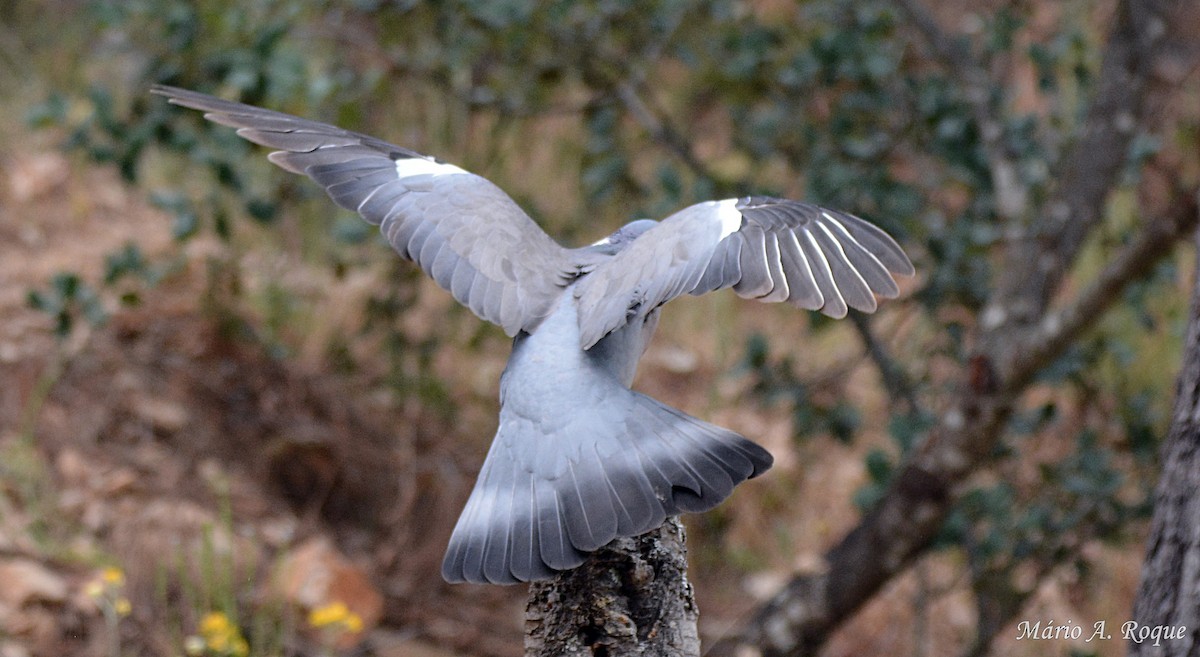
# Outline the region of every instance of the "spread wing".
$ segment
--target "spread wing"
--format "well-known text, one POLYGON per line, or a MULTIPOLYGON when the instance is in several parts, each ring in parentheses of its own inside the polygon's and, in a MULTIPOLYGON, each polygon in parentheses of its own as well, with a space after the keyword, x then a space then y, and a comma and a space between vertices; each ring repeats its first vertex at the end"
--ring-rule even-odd
POLYGON ((236 128, 238 134, 249 141, 277 149, 268 158, 283 169, 308 176, 324 187, 333 201, 377 225, 398 254, 415 262, 441 286, 480 317, 501 326, 510 337, 522 329, 531 330, 551 311, 555 299, 579 272, 581 254, 563 248, 543 232, 511 198, 491 182, 458 167, 372 137, 325 124, 177 88, 156 86, 152 92, 167 97, 171 103, 203 111, 209 120, 236 128))
POLYGON ((731 286, 739 296, 770 302, 783 301, 837 318, 845 317, 848 307, 871 313, 877 308, 876 295, 892 299, 899 293, 893 274, 913 275, 913 266, 901 248, 884 231, 856 216, 806 203, 767 197, 749 197, 696 204, 671 215, 590 273, 574 287, 580 310, 581 347, 588 348, 612 331, 636 319, 643 319, 655 308, 684 293, 697 295, 731 286))

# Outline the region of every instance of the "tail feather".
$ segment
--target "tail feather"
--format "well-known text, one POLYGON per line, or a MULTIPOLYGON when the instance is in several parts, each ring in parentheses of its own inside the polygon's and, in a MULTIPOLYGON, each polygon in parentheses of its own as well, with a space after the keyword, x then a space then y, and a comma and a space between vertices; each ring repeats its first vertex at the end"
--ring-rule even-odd
POLYGON ((641 472, 634 472, 650 479, 657 498, 663 510, 663 520, 668 510, 673 508, 673 491, 678 488, 685 488, 699 493, 702 487, 700 480, 695 477, 692 469, 688 467, 678 450, 679 445, 663 440, 658 432, 661 428, 648 414, 626 417, 625 430, 626 441, 632 444, 638 455, 641 472))
POLYGON ((656 491, 656 487, 652 480, 652 473, 647 471, 639 457, 636 447, 636 441, 627 438, 625 442, 630 443, 629 447, 618 451, 610 457, 611 461, 603 473, 614 508, 617 513, 617 536, 633 536, 648 531, 646 527, 653 528, 659 517, 667 517, 656 491))
MULTIPOLYGON (((538 481, 538 499, 535 513, 540 537, 541 560, 552 570, 566 570, 576 567, 582 563, 584 556, 571 542, 564 508, 563 499, 568 493, 562 489, 562 482, 552 482, 538 481)), ((491 522, 510 522, 509 518, 492 518, 491 522)))
POLYGON ((660 438, 682 424, 685 430, 675 432, 676 441, 669 446, 674 450, 673 457, 691 476, 692 485, 673 482, 672 501, 679 510, 689 512, 700 512, 708 510, 731 494, 735 483, 731 475, 719 460, 714 458, 711 453, 716 448, 712 445, 714 437, 707 427, 697 423, 685 424, 672 421, 669 409, 666 413, 648 414, 651 423, 657 425, 655 432, 660 438))
MULTIPOLYGON (((489 527, 482 549, 481 560, 482 579, 492 579, 509 577, 508 569, 503 565, 512 561, 510 551, 513 541, 513 534, 515 527, 513 523, 492 523, 489 527)), ((522 502, 522 490, 515 486, 506 489, 498 486, 493 513, 498 517, 516 517, 515 511, 522 502)), ((496 481, 515 481, 515 462, 509 459, 498 468, 496 481)))
MULTIPOLYGON (((450 549, 464 565, 463 577, 469 581, 487 580, 489 574, 484 569, 490 564, 486 557, 489 552, 489 546, 494 555, 495 546, 500 540, 499 535, 509 527, 509 523, 490 523, 486 520, 490 517, 500 517, 504 515, 501 505, 503 501, 502 494, 480 496, 477 503, 465 506, 460 522, 477 529, 468 540, 452 543, 450 549)), ((476 486, 485 490, 498 489, 495 482, 505 476, 511 477, 512 463, 511 459, 497 459, 492 466, 481 471, 476 486)))
MULTIPOLYGON (((683 434, 698 448, 723 465, 726 472, 733 474, 737 484, 744 480, 761 474, 756 465, 762 457, 764 450, 756 444, 747 440, 739 435, 711 424, 704 423, 674 408, 660 404, 659 406, 676 417, 680 422, 698 424, 706 431, 711 440, 697 440, 695 434, 687 433, 683 434), (725 439, 728 434, 736 435, 740 440, 725 439)), ((769 455, 763 470, 771 466, 769 455)))
MULTIPOLYGON (((500 560, 489 565, 487 581, 491 582, 534 581, 551 577, 554 573, 541 558, 540 539, 535 513, 515 513, 519 506, 515 503, 513 508, 510 550, 511 564, 500 560)), ((519 485, 523 490, 522 502, 527 505, 523 508, 533 509, 532 502, 535 483, 530 477, 524 483, 519 485)), ((451 564, 451 558, 447 555, 446 563, 451 564)), ((465 578, 469 581, 482 581, 465 578)))
POLYGON ((549 431, 531 422, 502 421, 472 493, 455 528, 443 566, 443 576, 449 581, 508 583, 539 580, 581 564, 586 555, 620 536, 634 536, 656 528, 671 514, 708 511, 729 496, 736 485, 769 469, 773 460, 768 452, 740 435, 695 418, 638 393, 622 389, 585 415, 576 409, 576 415, 593 421, 559 426, 549 431))
POLYGON ((617 534, 618 519, 613 497, 606 474, 606 464, 600 460, 595 449, 580 449, 580 461, 576 463, 568 462, 568 485, 562 498, 564 515, 572 544, 580 550, 587 552, 593 551, 606 544, 617 534))

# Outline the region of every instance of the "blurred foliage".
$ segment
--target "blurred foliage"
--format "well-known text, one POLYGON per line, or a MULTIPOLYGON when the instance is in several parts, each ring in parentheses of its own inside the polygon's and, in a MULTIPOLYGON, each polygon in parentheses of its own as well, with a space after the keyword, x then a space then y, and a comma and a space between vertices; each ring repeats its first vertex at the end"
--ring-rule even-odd
POLYGON ((28 305, 51 316, 54 321, 54 333, 58 339, 65 339, 72 331, 81 316, 89 324, 95 326, 104 322, 108 316, 97 294, 92 287, 81 281, 78 275, 68 272, 62 272, 52 277, 48 289, 30 291, 27 297, 28 305))
POLYGON ((819 434, 827 434, 844 443, 850 442, 858 430, 861 418, 858 409, 842 397, 814 396, 814 390, 828 386, 829 382, 806 382, 795 373, 795 365, 791 357, 785 356, 776 361, 770 358, 768 342, 765 336, 756 332, 748 338, 742 368, 753 380, 751 393, 771 403, 784 402, 793 409, 793 432, 797 439, 819 434))
MULTIPOLYGON (((1036 75, 1037 110, 1021 110, 1000 85, 985 100, 1000 124, 981 127, 960 83, 929 61, 892 2, 813 0, 795 5, 724 0, 548 0, 353 1, 332 5, 314 1, 95 0, 67 6, 99 33, 91 49, 79 53, 81 77, 53 90, 29 116, 31 124, 64 128, 68 146, 96 162, 110 163, 171 216, 180 242, 208 233, 231 245, 250 222, 297 221, 302 243, 322 243, 309 254, 341 275, 358 261, 368 230, 359 221, 328 220, 329 204, 310 205, 317 188, 273 170, 234 133, 146 94, 153 82, 181 86, 366 131, 471 167, 506 188, 552 233, 569 240, 603 233, 632 216, 661 216, 686 203, 732 194, 759 193, 801 197, 864 215, 893 234, 913 255, 922 278, 911 301, 888 304, 881 313, 916 317, 904 344, 884 338, 917 401, 928 401, 961 383, 939 374, 933 363, 965 364, 972 350, 975 317, 993 286, 993 255, 1003 235, 983 139, 990 139, 1010 158, 1036 204, 1052 183, 1049 175, 1077 128, 1098 64, 1098 44, 1080 3, 1067 3, 1061 24, 1031 45, 1016 36, 1028 27, 1030 4, 1014 4, 982 16, 966 46, 985 66, 1030 66, 1036 75), (550 161, 530 176, 532 155, 546 153, 550 161)), ((1029 461, 1021 451, 1048 434, 1074 436, 1074 452, 1037 465, 1038 478, 977 484, 950 517, 940 545, 964 550, 977 575, 1033 559, 1056 563, 1080 558, 1069 536, 1119 541, 1133 519, 1145 517, 1149 466, 1167 418, 1168 381, 1127 383, 1119 373, 1146 332, 1168 333, 1177 318, 1156 301, 1174 273, 1161 268, 1127 293, 1129 303, 1039 376, 1050 397, 1015 413, 998 469, 1029 461)), ((850 444, 866 422, 838 376, 817 376, 758 333, 746 342, 739 375, 751 378, 750 398, 791 407, 797 439, 825 434, 850 444)), ((398 321, 418 302, 418 275, 398 265, 388 291, 370 300, 361 330, 382 335, 391 386, 447 409, 452 401, 430 368, 444 337, 412 338, 398 321)), ((854 500, 865 510, 879 499, 902 459, 933 427, 933 415, 891 399, 890 441, 864 451, 867 482, 854 500)), ((94 291, 66 274, 30 298, 68 332, 76 316, 101 318, 94 291)), ((155 269, 133 249, 111 259, 109 285, 132 273, 152 283, 155 269)), ((1159 144, 1143 137, 1129 157, 1128 185, 1159 144)), ((330 360, 339 368, 355 368, 351 349, 332 343, 330 360)), ((1128 235, 1131 210, 1112 216, 1105 232, 1128 235)), ((814 315, 808 321, 817 337, 842 325, 814 315)), ((288 298, 276 302, 286 325, 288 298)))

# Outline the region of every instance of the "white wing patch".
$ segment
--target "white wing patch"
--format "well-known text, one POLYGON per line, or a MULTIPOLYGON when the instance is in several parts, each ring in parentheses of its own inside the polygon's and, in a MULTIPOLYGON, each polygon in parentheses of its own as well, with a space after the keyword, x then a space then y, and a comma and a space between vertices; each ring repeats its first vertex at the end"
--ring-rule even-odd
POLYGON ((402 179, 415 176, 430 175, 436 176, 443 175, 466 174, 468 172, 452 164, 437 162, 431 159, 414 157, 410 158, 397 159, 395 164, 398 177, 402 179))
POLYGON ((714 206, 715 213, 720 222, 721 230, 717 241, 722 240, 731 234, 739 230, 742 224, 743 218, 741 213, 737 206, 739 199, 734 198, 718 201, 708 201, 714 206))

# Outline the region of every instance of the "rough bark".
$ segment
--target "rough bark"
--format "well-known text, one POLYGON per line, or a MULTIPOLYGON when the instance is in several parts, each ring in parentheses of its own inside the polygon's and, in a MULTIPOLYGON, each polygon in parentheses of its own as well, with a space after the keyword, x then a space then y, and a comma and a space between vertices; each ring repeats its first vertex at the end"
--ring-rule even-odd
MULTIPOLYGON (((1078 139, 1062 160, 1058 186, 1045 205, 1028 211, 1038 232, 1010 242, 1002 278, 981 321, 981 350, 963 374, 963 385, 929 436, 897 474, 880 503, 826 555, 826 567, 822 574, 798 576, 762 607, 740 634, 715 647, 713 655, 736 655, 738 646, 752 646, 767 656, 815 654, 832 632, 894 577, 907 568, 933 542, 966 477, 988 462, 1011 414, 1013 403, 1041 369, 1050 364, 1119 298, 1124 287, 1157 263, 1196 221, 1195 194, 1181 193, 1166 216, 1147 221, 1139 236, 1119 254, 1086 290, 1057 310, 1047 308, 1086 235, 1098 224, 1109 193, 1117 184, 1136 129, 1146 129, 1147 110, 1157 99, 1149 91, 1161 58, 1171 45, 1169 27, 1177 15, 1191 10, 1190 0, 1142 4, 1129 0, 1118 4, 1092 104, 1078 139)), ((935 30, 914 0, 906 0, 905 6, 917 10, 914 20, 922 31, 935 30)), ((934 47, 953 41, 933 32, 934 47)))
POLYGON ((580 568, 561 573, 555 579, 531 585, 526 611, 526 657, 700 657, 700 644, 697 628, 698 611, 687 575, 685 529, 677 517, 671 517, 658 529, 638 537, 618 539, 591 555, 580 568))
MULTIPOLYGON (((1138 595, 1135 601, 1132 618, 1140 626, 1132 636, 1124 636, 1129 642, 1129 655, 1140 657, 1200 657, 1200 265, 1196 275, 1182 367, 1177 384, 1177 396, 1171 427, 1162 451, 1163 469, 1156 491, 1155 508, 1138 595), (1152 633, 1158 628, 1161 636, 1174 638, 1156 639, 1153 634, 1141 639, 1141 627, 1152 633)), ((1197 246, 1200 247, 1200 232, 1197 232, 1197 246)))

